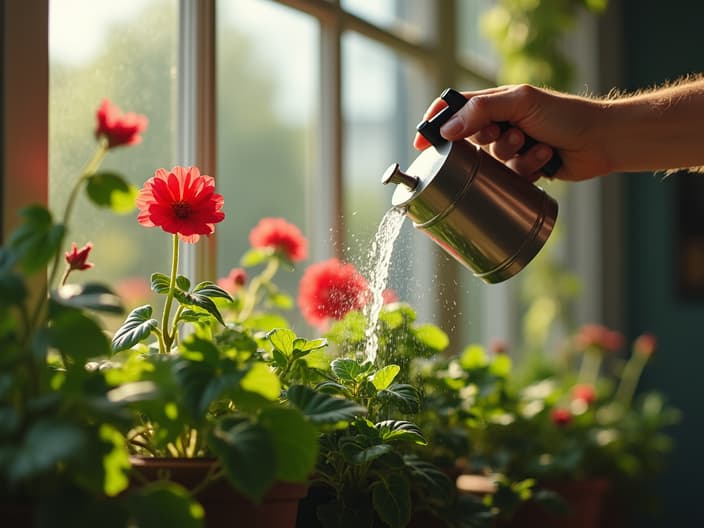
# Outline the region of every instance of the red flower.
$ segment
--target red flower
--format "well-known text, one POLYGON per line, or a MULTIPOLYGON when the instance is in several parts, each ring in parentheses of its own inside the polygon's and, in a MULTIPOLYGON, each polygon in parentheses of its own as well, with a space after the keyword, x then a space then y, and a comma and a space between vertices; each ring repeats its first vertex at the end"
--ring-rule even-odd
POLYGON ((551 410, 551 419, 554 424, 562 428, 572 422, 572 415, 569 410, 561 407, 558 407, 551 410))
POLYGON ((96 114, 97 120, 97 126, 95 132, 96 137, 100 138, 102 136, 106 137, 108 141, 108 148, 124 145, 131 145, 141 143, 141 138, 140 133, 146 129, 148 120, 145 116, 131 112, 123 114, 120 108, 107 99, 104 99, 101 104, 96 114))
POLYGON ((249 240, 252 247, 259 249, 270 249, 279 252, 292 262, 300 261, 307 258, 307 241, 298 228, 294 225, 281 218, 263 218, 251 231, 249 235, 249 240))
POLYGON ((635 353, 648 358, 652 356, 657 346, 657 340, 655 335, 649 333, 645 333, 636 338, 633 345, 633 349, 635 353))
POLYGON ((602 325, 590 324, 592 325, 584 325, 580 330, 576 337, 577 345, 582 349, 586 349, 591 347, 595 347, 607 351, 615 352, 621 349, 624 344, 624 338, 622 334, 618 332, 610 330, 606 327, 602 325))
POLYGON ((594 389, 591 385, 583 384, 579 384, 574 386, 572 391, 572 395, 575 400, 583 402, 587 405, 593 404, 596 400, 596 393, 594 389))
POLYGON ((238 290, 246 284, 248 278, 246 271, 242 268, 232 268, 228 275, 229 276, 218 279, 217 284, 225 290, 232 293, 238 290))
POLYGON ((320 327, 326 323, 328 319, 341 319, 350 311, 360 309, 365 305, 368 298, 368 283, 352 264, 344 264, 337 259, 333 258, 328 260, 309 266, 304 273, 300 283, 298 302, 300 308, 305 318, 311 325, 320 327))
POLYGON ((93 267, 93 263, 87 262, 89 254, 93 246, 92 243, 88 243, 79 250, 74 242, 70 251, 65 252, 65 259, 71 271, 72 270, 85 270, 93 267))
POLYGON ((206 175, 201 175, 197 167, 186 168, 178 166, 168 172, 164 169, 157 169, 154 176, 146 182, 136 199, 137 206, 140 210, 138 217, 139 223, 146 227, 160 227, 168 233, 177 234, 182 241, 190 243, 198 242, 199 235, 210 235, 215 231, 214 224, 223 220, 225 216, 221 209, 224 202, 222 195, 215 193, 214 179, 206 175))
POLYGON ((383 302, 385 305, 394 303, 399 301, 399 298, 395 290, 390 288, 386 288, 382 293, 383 302))

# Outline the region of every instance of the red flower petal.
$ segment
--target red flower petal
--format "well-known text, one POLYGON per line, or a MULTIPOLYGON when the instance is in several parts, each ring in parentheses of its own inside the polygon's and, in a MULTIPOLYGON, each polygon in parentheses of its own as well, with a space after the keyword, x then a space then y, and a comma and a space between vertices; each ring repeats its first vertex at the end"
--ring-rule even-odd
POLYGON ((130 145, 140 143, 141 139, 140 133, 144 131, 148 124, 148 120, 145 116, 130 112, 123 115, 121 109, 105 98, 101 104, 96 114, 97 124, 95 132, 96 137, 103 137, 107 138, 109 149, 121 145, 130 145))
POLYGON ((186 168, 178 166, 168 172, 164 169, 157 169, 153 177, 147 181, 136 199, 136 204, 139 209, 138 222, 145 227, 161 227, 164 231, 178 235, 183 242, 196 243, 201 235, 211 235, 215 229, 214 224, 223 220, 225 216, 221 209, 224 204, 224 198, 215 192, 215 181, 211 176, 201 175, 197 167, 186 168))
POLYGON ((258 249, 272 249, 281 253, 292 262, 304 260, 307 258, 308 246, 307 241, 298 228, 294 225, 281 218, 263 218, 250 232, 249 239, 251 246, 258 249))

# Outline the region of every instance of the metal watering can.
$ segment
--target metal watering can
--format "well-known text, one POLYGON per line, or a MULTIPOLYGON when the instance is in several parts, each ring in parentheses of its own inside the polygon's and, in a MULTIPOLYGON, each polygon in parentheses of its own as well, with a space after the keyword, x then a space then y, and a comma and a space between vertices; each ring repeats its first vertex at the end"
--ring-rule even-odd
MULTIPOLYGON (((446 89, 441 96, 449 105, 428 121, 420 123, 417 129, 433 146, 423 151, 405 171, 401 171, 398 163, 391 164, 382 177, 382 184, 394 183, 398 185, 392 196, 392 206, 403 209, 416 228, 423 231, 447 252, 487 283, 499 283, 513 276, 525 267, 545 244, 554 226, 558 210, 557 202, 539 187, 523 179, 498 160, 466 140, 449 142, 440 136, 439 128, 468 101, 463 95, 452 89, 446 89)), ((542 169, 547 176, 554 175, 562 163, 556 153, 542 169)), ((529 148, 536 141, 527 136, 523 149, 529 148)))

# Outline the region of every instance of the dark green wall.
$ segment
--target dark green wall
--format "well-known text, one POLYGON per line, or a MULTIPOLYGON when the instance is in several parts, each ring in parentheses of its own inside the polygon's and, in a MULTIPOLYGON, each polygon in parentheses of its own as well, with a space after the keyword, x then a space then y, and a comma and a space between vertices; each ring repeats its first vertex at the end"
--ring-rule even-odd
MULTIPOLYGON (((656 521, 641 522, 637 526, 679 527, 704 526, 704 505, 700 488, 700 471, 704 470, 704 458, 700 446, 704 428, 704 300, 687 301, 678 295, 676 277, 677 175, 663 180, 663 175, 639 174, 627 177, 625 200, 627 251, 625 262, 627 322, 629 335, 634 336, 644 331, 654 332, 659 338, 659 349, 643 381, 645 387, 661 389, 683 412, 683 423, 675 429, 676 447, 670 467, 657 485, 664 499, 662 516, 656 521)), ((704 0, 626 0, 623 5, 625 80, 628 88, 635 89, 675 79, 689 73, 704 72, 704 0)), ((704 122, 701 137, 704 150, 704 122)))

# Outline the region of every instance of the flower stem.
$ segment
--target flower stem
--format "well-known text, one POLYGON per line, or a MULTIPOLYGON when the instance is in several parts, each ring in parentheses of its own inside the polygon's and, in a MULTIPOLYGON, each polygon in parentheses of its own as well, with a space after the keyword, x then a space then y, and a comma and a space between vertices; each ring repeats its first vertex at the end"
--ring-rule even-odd
POLYGON ((626 410, 630 406, 644 367, 648 360, 648 358, 640 354, 633 354, 624 367, 619 385, 614 399, 626 410))
POLYGON ((600 351, 590 347, 584 352, 578 377, 578 381, 581 383, 596 387, 599 375, 601 365, 602 355, 600 351))
POLYGON ((261 287, 272 279, 279 267, 279 259, 275 257, 269 258, 266 266, 262 273, 252 279, 246 293, 243 307, 239 315, 239 320, 242 321, 246 320, 252 313, 256 305, 258 295, 261 287))
POLYGON ((179 252, 179 243, 178 234, 173 234, 172 264, 169 286, 162 319, 162 329, 165 353, 169 352, 174 340, 175 335, 177 331, 175 326, 174 329, 173 334, 169 333, 169 318, 174 296, 176 285, 176 280, 178 268, 179 252))

